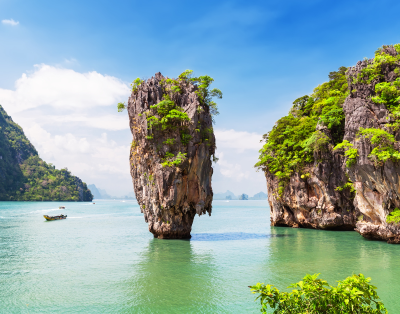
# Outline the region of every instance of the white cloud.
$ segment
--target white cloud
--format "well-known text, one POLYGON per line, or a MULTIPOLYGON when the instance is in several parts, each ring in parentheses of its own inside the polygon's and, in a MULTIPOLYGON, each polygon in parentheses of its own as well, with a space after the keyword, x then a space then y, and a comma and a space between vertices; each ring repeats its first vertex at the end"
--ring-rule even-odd
POLYGON ((94 72, 81 73, 68 69, 41 64, 35 66, 35 70, 29 74, 25 73, 16 81, 14 90, 0 89, 0 103, 11 116, 18 114, 19 118, 32 123, 38 122, 42 125, 55 124, 60 126, 71 124, 106 130, 119 130, 128 129, 128 120, 126 114, 117 114, 116 105, 119 101, 126 102, 130 94, 129 86, 117 78, 94 72))
POLYGON ((226 160, 225 157, 224 153, 221 152, 216 154, 219 159, 218 161, 218 165, 220 169, 221 174, 226 177, 231 178, 232 178, 236 181, 242 181, 242 179, 249 178, 249 171, 242 171, 242 168, 240 164, 236 163, 231 163, 226 160))
POLYGON ((74 175, 79 175, 87 184, 101 182, 100 187, 109 189, 115 182, 121 179, 128 183, 125 189, 119 194, 131 191, 129 161, 129 143, 126 145, 118 145, 115 141, 108 139, 107 133, 98 134, 97 136, 93 136, 90 140, 84 137, 79 137, 69 133, 61 135, 54 135, 43 129, 38 123, 24 128, 25 133, 30 140, 39 152, 41 158, 48 162, 54 163, 59 168, 67 167, 74 175))
MULTIPOLYGON (((46 114, 42 111, 38 111, 38 113, 35 117, 34 120, 42 125, 52 125, 56 124, 60 125, 67 125, 86 126, 92 128, 115 131, 121 130, 125 130, 129 129, 129 125, 128 118, 127 114, 121 113, 115 113, 96 115, 95 113, 91 115, 83 113, 71 113, 62 115, 58 114, 46 114), (41 116, 39 112, 44 114, 41 116)), ((19 121, 26 120, 27 122, 32 120, 31 111, 27 111, 27 112, 19 114, 19 121)), ((116 111, 116 106, 113 106, 113 111, 116 111)))
POLYGON ((1 21, 3 22, 1 23, 8 25, 15 26, 19 24, 19 21, 15 21, 12 19, 5 19, 1 21))
POLYGON ((257 150, 257 151, 261 149, 263 144, 259 142, 261 141, 262 135, 257 133, 251 133, 243 131, 236 131, 232 129, 228 130, 223 130, 215 129, 215 135, 218 149, 231 148, 238 150, 240 152, 247 150, 257 150))
POLYGON ((234 129, 224 130, 216 129, 215 134, 217 146, 217 152, 216 154, 219 159, 217 166, 221 174, 225 177, 230 178, 238 182, 251 178, 251 174, 256 171, 252 168, 251 168, 257 158, 258 152, 261 148, 263 144, 259 142, 263 135, 254 132, 252 133, 244 131, 235 131, 234 129), (249 157, 255 161, 251 163, 249 168, 249 157), (239 154, 242 154, 246 156, 240 156, 239 154))
POLYGON ((48 160, 57 159, 57 162, 60 163, 60 167, 69 166, 74 163, 85 164, 89 168, 95 167, 100 173, 104 168, 106 172, 115 174, 122 173, 129 173, 129 143, 126 145, 118 145, 115 141, 108 139, 107 134, 103 133, 96 137, 92 138, 90 142, 84 137, 78 137, 70 133, 63 135, 53 135, 45 130, 39 124, 35 124, 29 127, 25 127, 24 131, 28 137, 37 149, 44 160, 48 160), (113 166, 106 166, 105 163, 108 163, 113 166), (116 163, 120 167, 113 167, 116 163))
POLYGON ((260 191, 266 191, 265 178, 261 172, 257 172, 253 165, 257 162, 259 151, 264 144, 259 142, 263 135, 254 132, 252 133, 244 131, 237 131, 233 129, 227 130, 215 129, 217 148, 216 156, 220 159, 214 166, 215 170, 213 177, 213 185, 215 193, 224 192, 228 189, 237 194, 245 193, 252 195, 260 191))
POLYGON ((28 74, 24 73, 15 83, 15 90, 0 89, 0 103, 4 105, 10 113, 12 113, 42 106, 50 106, 57 109, 85 111, 94 107, 116 106, 117 102, 126 100, 130 93, 128 85, 115 77, 104 75, 94 71, 93 72, 81 73, 68 69, 41 64, 42 65, 35 65, 35 71, 28 74))

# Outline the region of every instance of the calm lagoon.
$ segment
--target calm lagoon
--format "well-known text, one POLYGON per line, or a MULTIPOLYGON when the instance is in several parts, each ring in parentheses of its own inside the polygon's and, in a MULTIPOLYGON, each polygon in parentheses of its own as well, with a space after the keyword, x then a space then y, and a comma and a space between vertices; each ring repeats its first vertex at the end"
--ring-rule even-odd
POLYGON ((399 313, 400 277, 400 246, 365 240, 355 232, 327 231, 270 227, 268 201, 213 201, 213 216, 195 217, 191 240, 157 240, 150 234, 136 201, 118 201, 96 200, 95 205, 88 203, 26 202, 0 202, 0 313, 259 313, 259 307, 247 286, 260 282, 275 284, 279 289, 301 279, 306 273, 318 273, 331 284, 354 273, 362 273, 371 278, 390 313, 399 313), (42 214, 54 215, 60 213, 68 214, 67 220, 46 222, 42 214), (57 210, 61 205, 66 206, 66 210, 57 210))

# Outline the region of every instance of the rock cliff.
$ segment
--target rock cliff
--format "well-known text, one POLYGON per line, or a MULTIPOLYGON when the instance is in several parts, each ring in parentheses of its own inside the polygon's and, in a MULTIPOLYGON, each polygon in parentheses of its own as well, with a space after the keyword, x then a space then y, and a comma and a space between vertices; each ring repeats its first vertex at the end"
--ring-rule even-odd
POLYGON ((136 80, 133 86, 133 90, 127 106, 131 130, 133 137, 130 156, 131 173, 136 197, 150 230, 156 238, 189 238, 193 221, 195 215, 211 214, 213 193, 211 185, 211 179, 213 171, 211 158, 215 151, 215 139, 212 126, 211 110, 216 109, 215 104, 210 100, 212 96, 217 96, 214 90, 209 92, 208 87, 212 80, 208 77, 190 79, 190 71, 186 71, 177 80, 167 78, 158 73, 153 77, 145 81, 136 80))
POLYGON ((375 147, 385 149, 390 154, 390 148, 394 149, 396 154, 399 150, 400 131, 396 124, 399 118, 396 113, 398 101, 392 107, 390 103, 377 102, 372 99, 378 95, 384 98, 377 87, 388 83, 395 86, 399 75, 398 53, 394 47, 386 47, 381 51, 395 58, 396 62, 384 62, 381 67, 381 74, 369 83, 361 82, 356 82, 356 78, 374 63, 372 59, 359 62, 347 72, 348 76, 349 88, 352 92, 345 102, 343 108, 346 116, 345 139, 353 143, 358 152, 357 162, 347 170, 356 190, 354 205, 361 214, 356 224, 356 231, 367 238, 387 241, 391 243, 400 243, 400 230, 398 224, 387 223, 387 216, 394 210, 400 207, 400 185, 399 181, 400 169, 399 159, 393 156, 383 160, 371 154, 375 147), (385 147, 380 147, 382 143, 375 145, 371 139, 356 137, 360 128, 381 130, 394 136, 394 143, 383 143, 385 147))
POLYGON ((400 128, 400 45, 381 47, 375 54, 375 58, 358 62, 356 66, 330 74, 330 81, 317 87, 312 95, 296 100, 289 116, 281 119, 270 133, 265 136, 266 144, 262 150, 258 167, 265 171, 268 189, 268 198, 271 210, 271 225, 325 229, 355 230, 367 238, 387 241, 391 243, 400 243, 399 215, 400 211, 400 155, 399 150, 400 128), (303 136, 295 144, 291 131, 299 125, 304 130, 306 121, 312 121, 310 131, 301 131, 303 136), (289 166, 278 164, 275 160, 283 160, 284 156, 289 166))

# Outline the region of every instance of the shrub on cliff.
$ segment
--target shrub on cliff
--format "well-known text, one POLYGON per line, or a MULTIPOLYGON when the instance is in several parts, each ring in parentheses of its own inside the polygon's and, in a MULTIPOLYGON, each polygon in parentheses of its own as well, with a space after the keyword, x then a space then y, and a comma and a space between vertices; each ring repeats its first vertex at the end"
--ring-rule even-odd
POLYGON ((395 208, 386 218, 386 221, 387 223, 398 224, 400 223, 400 210, 399 208, 395 208))
POLYGON ((387 313, 387 311, 377 294, 376 287, 370 284, 371 278, 365 278, 363 274, 349 276, 345 280, 339 281, 336 287, 331 286, 324 280, 318 279, 319 273, 312 275, 307 275, 299 282, 288 286, 294 289, 290 292, 281 292, 272 285, 265 285, 261 283, 250 287, 253 294, 258 294, 256 300, 260 300, 262 313, 287 314, 294 313, 322 314, 320 313, 332 314, 351 313, 376 314, 387 313))
POLYGON ((281 194, 292 173, 297 171, 301 172, 305 164, 314 162, 314 151, 322 151, 329 144, 330 140, 326 135, 321 132, 316 132, 316 127, 318 123, 324 125, 329 129, 333 139, 333 144, 341 143, 344 133, 344 116, 342 105, 349 92, 345 74, 346 68, 341 66, 338 71, 331 72, 329 75, 330 80, 315 88, 313 94, 304 96, 295 100, 288 116, 281 118, 276 124, 271 131, 263 136, 265 143, 264 147, 260 150, 259 162, 254 166, 264 171, 267 170, 279 178, 279 194, 281 194))
POLYGON ((355 164, 359 155, 358 153, 358 149, 353 147, 354 145, 348 141, 346 140, 345 140, 341 143, 340 143, 334 147, 334 150, 342 150, 346 153, 343 154, 346 156, 346 166, 349 167, 355 164))
POLYGON ((368 156, 377 166, 381 165, 389 159, 395 162, 400 160, 400 154, 394 147, 395 140, 395 136, 381 129, 369 128, 365 129, 360 127, 358 134, 359 136, 364 138, 370 141, 373 148, 371 152, 368 156))

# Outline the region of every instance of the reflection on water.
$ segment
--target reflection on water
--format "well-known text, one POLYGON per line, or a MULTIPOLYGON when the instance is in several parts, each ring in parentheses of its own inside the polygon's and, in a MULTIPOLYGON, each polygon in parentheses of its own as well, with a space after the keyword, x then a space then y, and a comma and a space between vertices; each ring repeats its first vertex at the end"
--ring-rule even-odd
POLYGON ((192 234, 192 239, 191 237, 190 241, 222 241, 239 240, 262 239, 273 237, 291 236, 293 235, 285 234, 262 234, 254 233, 234 232, 230 232, 226 233, 204 233, 192 234))
POLYGON ((195 252, 190 242, 183 240, 168 241, 156 239, 152 239, 140 255, 140 262, 133 264, 134 274, 126 283, 129 305, 127 312, 140 313, 225 313, 218 302, 221 298, 219 276, 215 261, 210 250, 195 252))

